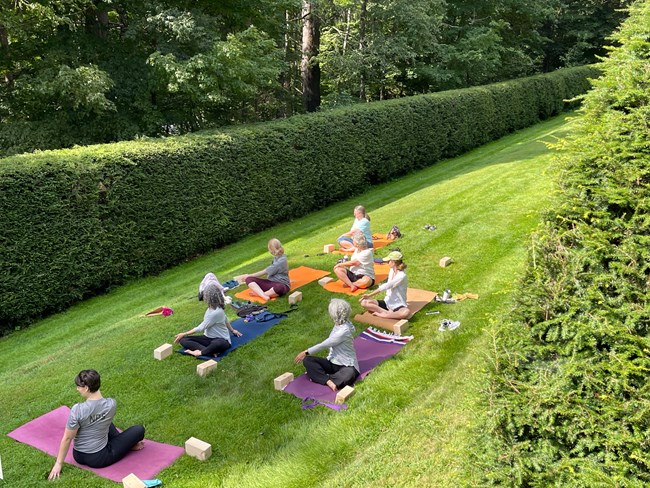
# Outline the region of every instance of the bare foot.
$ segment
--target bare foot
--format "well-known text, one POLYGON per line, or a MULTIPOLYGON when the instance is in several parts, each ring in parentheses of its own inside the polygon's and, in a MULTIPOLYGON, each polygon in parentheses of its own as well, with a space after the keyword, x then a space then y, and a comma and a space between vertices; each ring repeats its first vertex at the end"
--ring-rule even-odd
POLYGON ((337 390, 337 388, 335 384, 330 380, 328 380, 326 384, 332 391, 336 392, 337 390))
POLYGON ((145 441, 140 441, 134 445, 131 449, 131 450, 136 451, 143 449, 145 447, 144 442, 145 441))
POLYGON ((358 287, 354 285, 351 285, 350 287, 350 291, 353 292, 357 291, 358 289, 358 287))
POLYGON ((199 350, 186 350, 186 353, 193 356, 197 357, 201 356, 201 351, 199 350))
POLYGON ((265 304, 270 298, 266 294, 262 293, 255 293, 255 295, 261 299, 265 304))

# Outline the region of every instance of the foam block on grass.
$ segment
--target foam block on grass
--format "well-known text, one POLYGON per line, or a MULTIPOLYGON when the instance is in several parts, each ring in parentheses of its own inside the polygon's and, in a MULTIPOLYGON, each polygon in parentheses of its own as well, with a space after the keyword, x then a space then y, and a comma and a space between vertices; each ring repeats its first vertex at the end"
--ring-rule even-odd
POLYGON ((409 324, 408 320, 403 319, 396 322, 393 326, 393 332, 396 334, 401 335, 405 333, 408 329, 409 328, 409 324))
POLYGON ((439 263, 440 267, 444 267, 443 268, 448 266, 452 263, 452 259, 449 257, 444 257, 440 259, 439 263))
POLYGON ((172 355, 173 351, 173 346, 167 343, 160 346, 154 350, 154 358, 158 360, 162 360, 172 355))
POLYGON ((289 372, 285 372, 285 373, 279 376, 274 379, 274 386, 275 390, 281 390, 285 388, 287 384, 294 380, 294 376, 293 374, 289 372))
POLYGON ((185 443, 185 450, 187 455, 194 457, 202 461, 206 460, 210 457, 212 453, 210 444, 194 437, 190 437, 185 443))
POLYGON ((122 479, 123 488, 146 488, 147 485, 134 474, 132 473, 126 477, 122 479))
POLYGON ((295 304, 300 301, 302 301, 302 296, 303 298, 302 292, 298 291, 297 291, 288 296, 288 303, 291 304, 295 304))
POLYGON ((335 245, 333 244, 326 244, 325 246, 324 244, 323 252, 328 254, 333 252, 335 249, 335 245))
POLYGON ((318 281, 319 285, 324 286, 329 283, 335 280, 331 277, 328 276, 323 278, 318 281))
POLYGON ((198 376, 205 377, 214 371, 218 367, 218 362, 214 360, 209 360, 197 365, 196 369, 198 376))
POLYGON ((355 391, 355 389, 349 385, 344 387, 344 388, 337 392, 335 402, 337 404, 341 404, 345 403, 347 399, 354 395, 355 391))

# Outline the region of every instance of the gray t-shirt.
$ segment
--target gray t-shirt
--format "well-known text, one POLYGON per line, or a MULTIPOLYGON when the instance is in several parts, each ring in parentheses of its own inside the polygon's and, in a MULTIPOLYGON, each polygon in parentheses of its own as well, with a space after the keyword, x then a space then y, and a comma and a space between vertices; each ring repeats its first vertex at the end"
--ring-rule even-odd
POLYGON ((72 408, 66 424, 66 428, 71 430, 78 429, 74 442, 74 449, 81 452, 90 454, 95 453, 103 449, 108 444, 108 432, 116 411, 116 403, 114 399, 110 398, 102 398, 97 400, 87 400, 82 403, 75 404, 72 408))
POLYGON ((203 322, 195 328, 196 332, 203 332, 206 337, 213 339, 218 338, 222 338, 230 342, 231 342, 229 331, 226 324, 227 318, 224 310, 220 308, 214 309, 208 308, 205 313, 203 322))
POLYGON ((357 372, 361 372, 359 366, 355 349, 353 344, 355 329, 351 322, 348 321, 340 325, 335 325, 327 339, 319 344, 318 344, 307 349, 310 355, 324 349, 329 348, 328 360, 335 364, 345 366, 351 366, 355 368, 357 372))
POLYGON ((288 274, 288 261, 286 255, 283 255, 275 257, 271 265, 265 269, 267 275, 267 279, 271 281, 275 281, 284 284, 290 288, 290 280, 288 274))

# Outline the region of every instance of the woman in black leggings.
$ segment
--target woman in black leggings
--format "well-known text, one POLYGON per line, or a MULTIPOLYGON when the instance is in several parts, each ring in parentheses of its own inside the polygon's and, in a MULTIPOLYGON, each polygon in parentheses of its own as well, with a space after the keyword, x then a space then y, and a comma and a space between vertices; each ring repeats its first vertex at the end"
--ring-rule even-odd
POLYGON ((71 442, 75 441, 73 452, 74 459, 79 463, 95 468, 100 468, 108 466, 120 460, 131 450, 138 450, 144 448, 144 427, 140 425, 133 426, 120 433, 112 423, 116 410, 116 401, 111 398, 104 398, 100 391, 101 378, 95 370, 83 370, 75 378, 77 390, 86 401, 73 405, 65 429, 55 464, 47 479, 52 480, 59 477, 63 463, 68 452, 71 442))

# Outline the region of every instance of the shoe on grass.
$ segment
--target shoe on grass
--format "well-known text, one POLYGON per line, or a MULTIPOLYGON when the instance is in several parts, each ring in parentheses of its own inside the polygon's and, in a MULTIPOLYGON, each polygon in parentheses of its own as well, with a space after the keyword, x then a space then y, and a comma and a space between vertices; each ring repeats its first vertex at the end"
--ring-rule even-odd
POLYGON ((455 330, 461 325, 460 321, 451 321, 451 323, 447 325, 447 330, 451 331, 455 330))

